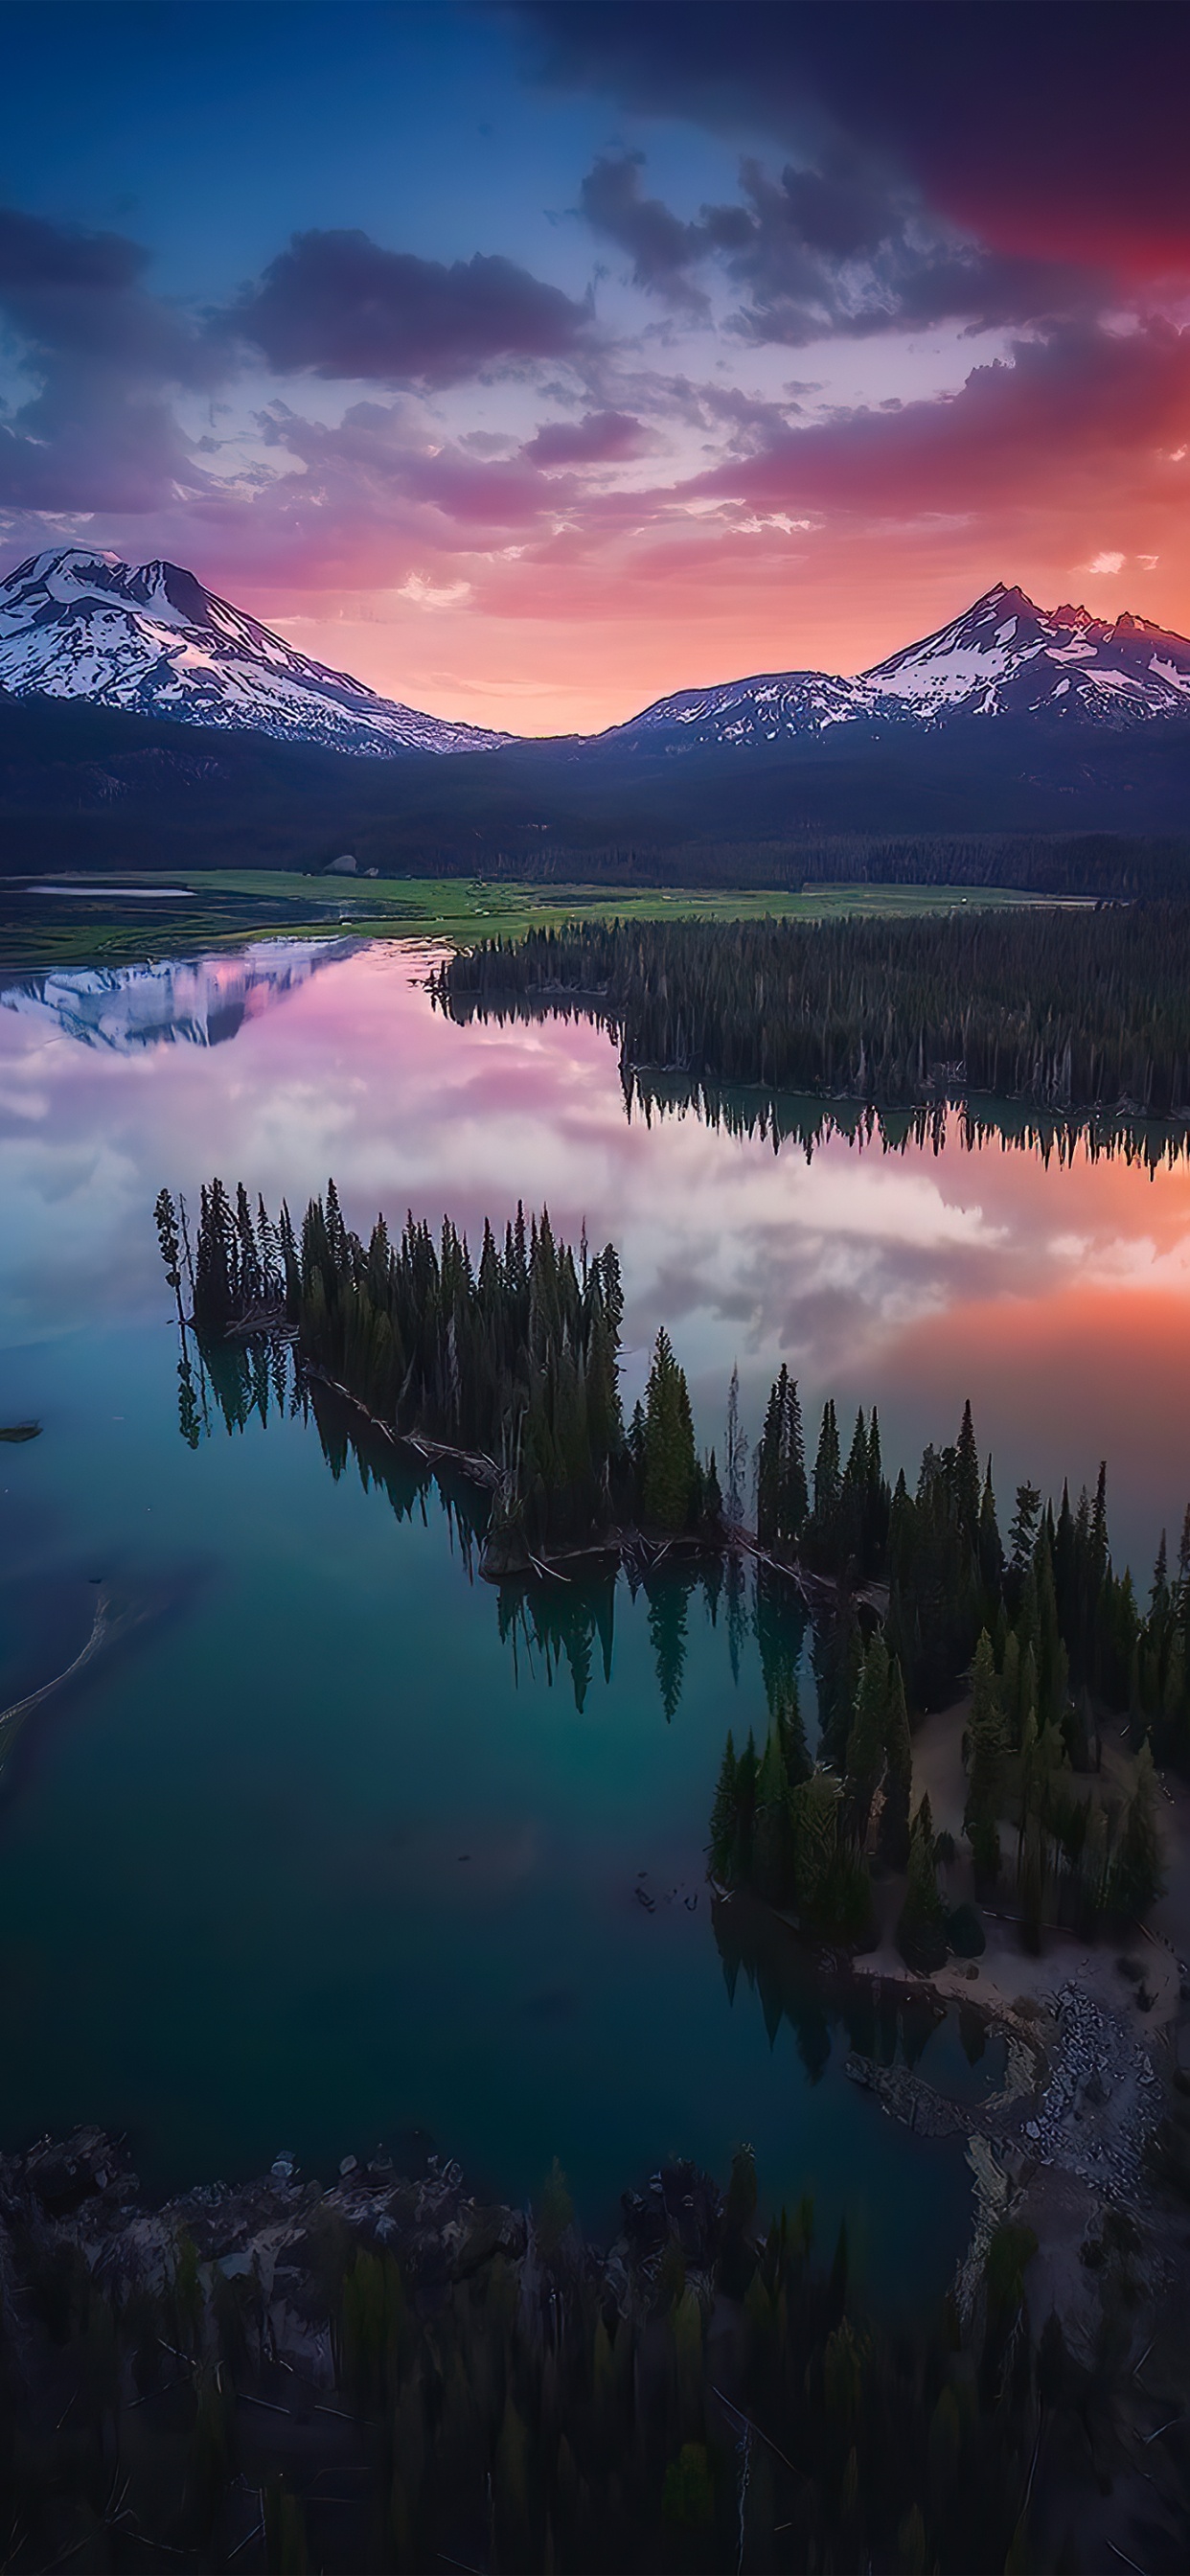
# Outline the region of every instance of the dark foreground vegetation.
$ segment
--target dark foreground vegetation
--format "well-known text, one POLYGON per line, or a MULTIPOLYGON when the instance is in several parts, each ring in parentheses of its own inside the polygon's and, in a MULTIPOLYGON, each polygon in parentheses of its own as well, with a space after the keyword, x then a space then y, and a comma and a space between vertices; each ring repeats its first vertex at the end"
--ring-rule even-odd
POLYGON ((1070 2537, 1118 2468, 1120 2360, 1079 2368, 1055 2318, 1031 2319, 1022 2278, 1037 2241, 1025 2226, 999 2227, 963 2303, 893 2332, 867 2312, 850 2285, 846 2233, 821 2245, 810 2199, 760 2229, 751 2154, 739 2151, 725 2196, 692 2166, 672 2165, 624 2200, 622 2234, 607 2255, 582 2241, 556 2164, 531 2214, 476 2204, 437 2158, 408 2180, 382 2158, 323 2189, 283 2168, 253 2187, 198 2191, 160 2211, 145 2208, 117 2143, 95 2131, 0 2162, 0 2235, 5 2293, 0 2319, 0 2520, 7 2568, 329 2570, 624 2571, 956 2571, 1089 2566, 1070 2537))
POLYGON ((511 1008, 583 1006, 616 1030, 625 1070, 677 1072, 694 1082, 852 1099, 890 1109, 973 1092, 1058 1111, 1122 1107, 1155 1119, 1190 1114, 1190 905, 1148 904, 1075 911, 974 913, 883 922, 591 923, 492 940, 448 960, 434 980, 437 998, 457 1016, 511 1008))

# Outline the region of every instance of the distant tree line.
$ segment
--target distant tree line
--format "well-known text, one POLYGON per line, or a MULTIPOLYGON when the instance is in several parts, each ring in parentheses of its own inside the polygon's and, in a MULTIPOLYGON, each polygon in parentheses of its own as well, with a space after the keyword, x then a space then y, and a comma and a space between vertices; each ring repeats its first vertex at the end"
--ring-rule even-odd
POLYGON ((618 1032, 625 1068, 676 1071, 694 1081, 847 1098, 891 1108, 964 1092, 1003 1097, 1052 1109, 1122 1106, 1156 1118, 1190 1113, 1190 905, 1145 905, 1070 911, 1010 910, 891 920, 583 923, 487 941, 446 961, 435 978, 436 995, 455 1012, 581 1001, 618 1032))

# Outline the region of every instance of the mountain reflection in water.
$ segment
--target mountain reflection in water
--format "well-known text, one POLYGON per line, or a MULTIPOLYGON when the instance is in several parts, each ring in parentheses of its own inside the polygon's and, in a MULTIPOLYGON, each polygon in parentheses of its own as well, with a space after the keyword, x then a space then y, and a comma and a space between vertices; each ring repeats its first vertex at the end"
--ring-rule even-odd
POLYGON ((150 1046, 180 1044, 209 1048, 233 1039, 247 1023, 297 991, 325 966, 343 961, 353 953, 356 942, 340 938, 322 941, 266 940, 225 954, 128 966, 57 969, 24 978, 0 991, 0 1006, 85 1044, 132 1056, 150 1046))

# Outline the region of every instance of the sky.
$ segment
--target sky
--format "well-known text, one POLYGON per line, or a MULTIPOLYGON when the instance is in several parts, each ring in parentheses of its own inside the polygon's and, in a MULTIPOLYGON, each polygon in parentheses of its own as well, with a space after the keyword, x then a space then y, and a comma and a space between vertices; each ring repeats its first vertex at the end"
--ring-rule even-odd
POLYGON ((418 708, 519 732, 587 730, 623 719, 660 694, 768 669, 858 670, 945 621, 994 583, 1190 631, 1190 192, 1183 125, 1190 86, 1190 12, 1176 0, 419 0, 0 1, 7 107, 0 144, 0 576, 30 554, 68 542, 181 564, 313 655, 418 708))

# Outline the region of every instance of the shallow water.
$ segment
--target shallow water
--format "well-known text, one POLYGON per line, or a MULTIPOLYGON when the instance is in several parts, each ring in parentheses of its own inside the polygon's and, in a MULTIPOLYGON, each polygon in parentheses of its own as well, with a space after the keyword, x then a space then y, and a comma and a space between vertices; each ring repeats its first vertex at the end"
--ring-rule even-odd
POLYGON ((1006 1503, 1016 1477, 1092 1479, 1106 1453, 1116 1551, 1150 1557, 1162 1521, 1178 1525, 1190 1472, 1190 1174, 1075 1156, 1070 1169, 995 1145, 890 1156, 833 1141, 812 1158, 684 1120, 629 1124, 608 1038, 581 1023, 459 1030, 429 1010, 418 952, 335 943, 84 985, 69 978, 0 992, 0 1420, 40 1416, 44 1437, 0 1452, 0 1707, 69 1662, 88 1631, 99 1577, 134 1621, 107 1655, 26 1724, 0 1795, 0 2131, 6 2144, 87 2117, 129 2129, 144 2178, 166 2185, 253 2169, 286 2147, 314 2167, 419 2133, 491 2191, 524 2199, 557 2153, 591 2225, 671 2151, 725 2170, 735 2142, 751 2140, 769 2201, 816 2189, 824 2234, 845 2210, 872 2285, 893 2296, 946 2281, 969 2205, 961 2149, 913 2140, 842 2076, 848 2046, 907 2047, 947 2090, 985 2086, 999 2065, 953 2017, 930 2036, 826 1991, 783 1932, 741 1916, 731 1940, 709 1920, 702 1844, 724 1731, 768 1722, 755 1620, 694 1588, 616 1589, 607 1679, 607 1602, 591 1602, 589 1679, 470 1574, 464 1540, 433 1489, 368 1487, 310 1420, 278 1412, 188 1450, 176 1430, 176 1342, 150 1218, 155 1191, 218 1171, 297 1205, 334 1170, 351 1220, 447 1211, 469 1229, 545 1198, 561 1230, 618 1240, 626 1269, 629 1397, 663 1317, 689 1370, 702 1439, 718 1438, 733 1357, 751 1430, 780 1357, 797 1367, 805 1400, 879 1401, 887 1457, 911 1469, 924 1437, 950 1438, 968 1391, 1006 1503))

